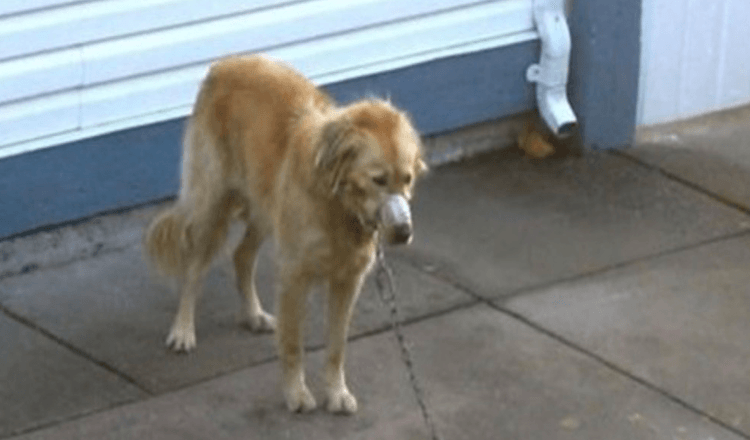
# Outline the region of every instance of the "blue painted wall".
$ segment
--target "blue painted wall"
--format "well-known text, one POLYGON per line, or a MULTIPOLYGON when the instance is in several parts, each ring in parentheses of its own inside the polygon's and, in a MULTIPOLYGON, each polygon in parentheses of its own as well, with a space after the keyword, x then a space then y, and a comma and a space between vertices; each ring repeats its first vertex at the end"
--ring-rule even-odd
POLYGON ((0 238, 30 231, 90 216, 98 213, 120 209, 172 196, 180 184, 177 166, 180 158, 179 141, 182 132, 183 120, 175 120, 93 138, 70 144, 11 157, 0 161, 0 238))
MULTIPOLYGON (((0 239, 31 232, 105 212, 134 206, 174 196, 179 188, 180 143, 185 119, 171 121, 132 129, 0 160, 0 239)), ((346 102, 368 95, 391 96, 394 103, 411 113, 418 128, 423 134, 434 134, 481 121, 498 118, 532 108, 534 104, 533 89, 525 80, 524 73, 527 66, 537 60, 539 48, 536 41, 429 62, 398 70, 330 85, 326 88, 338 100, 346 102)))

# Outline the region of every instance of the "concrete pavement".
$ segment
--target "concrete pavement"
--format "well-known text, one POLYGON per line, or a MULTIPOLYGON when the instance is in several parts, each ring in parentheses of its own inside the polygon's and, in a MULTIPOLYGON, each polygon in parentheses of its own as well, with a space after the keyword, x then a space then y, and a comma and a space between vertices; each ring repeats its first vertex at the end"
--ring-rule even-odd
MULTIPOLYGON (((750 186, 750 161, 745 161, 750 113, 740 110, 714 118, 648 129, 635 148, 619 153, 589 152, 583 156, 531 163, 509 148, 434 169, 420 187, 414 207, 416 234, 413 247, 388 251, 396 277, 406 336, 414 355, 414 372, 425 388, 425 400, 444 439, 749 439, 750 434, 750 303, 750 222, 744 177, 750 186), (715 167, 709 176, 701 172, 703 163, 715 167)), ((331 416, 320 410, 304 415, 287 414, 281 397, 272 335, 252 335, 236 323, 238 300, 227 254, 218 260, 207 281, 198 316, 198 350, 188 355, 173 355, 162 346, 177 301, 174 292, 149 274, 140 252, 140 231, 159 207, 145 207, 0 243, 0 439, 429 439, 387 313, 369 281, 360 301, 353 325, 348 361, 350 385, 360 401, 360 412, 352 417, 331 416)), ((308 370, 313 392, 321 399, 323 324, 319 295, 310 297, 308 370)), ((265 248, 259 266, 259 294, 270 307, 272 295, 271 249, 265 248)))

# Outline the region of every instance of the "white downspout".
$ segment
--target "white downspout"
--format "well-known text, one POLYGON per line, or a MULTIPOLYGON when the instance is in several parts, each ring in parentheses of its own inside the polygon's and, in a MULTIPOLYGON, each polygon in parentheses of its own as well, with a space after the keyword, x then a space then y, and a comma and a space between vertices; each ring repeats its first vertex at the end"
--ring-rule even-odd
POLYGON ((526 73, 527 81, 536 83, 536 94, 539 111, 543 119, 551 130, 559 137, 569 136, 577 126, 577 120, 568 100, 566 92, 568 76, 571 46, 571 39, 564 12, 565 5, 563 0, 534 0, 533 7, 534 20, 541 39, 541 53, 540 62, 529 67, 526 73))

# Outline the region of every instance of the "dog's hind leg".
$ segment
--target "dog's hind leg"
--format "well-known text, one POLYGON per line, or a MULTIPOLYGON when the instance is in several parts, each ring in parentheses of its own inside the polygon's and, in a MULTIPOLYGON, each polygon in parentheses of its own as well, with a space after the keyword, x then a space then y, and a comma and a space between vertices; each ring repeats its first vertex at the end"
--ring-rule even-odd
POLYGON ((257 227, 250 222, 248 222, 244 237, 234 254, 234 265, 237 278, 238 290, 242 300, 242 310, 244 323, 254 332, 270 332, 276 329, 276 318, 264 310, 257 294, 255 279, 255 273, 257 261, 257 253, 263 240, 262 236, 257 227))
POLYGON ((330 282, 328 298, 328 354, 325 369, 325 375, 327 398, 327 408, 329 412, 351 414, 357 411, 357 400, 347 387, 344 368, 345 348, 352 311, 361 287, 361 276, 351 276, 341 279, 332 279, 330 282))
POLYGON ((203 268, 194 263, 189 265, 185 277, 181 280, 180 295, 178 309, 166 341, 167 346, 178 352, 187 352, 193 349, 196 344, 194 311, 201 286, 203 277, 203 268))
POLYGON ((185 272, 181 278, 180 298, 177 312, 166 342, 168 346, 177 351, 190 351, 195 347, 196 343, 194 314, 197 300, 199 296, 203 280, 213 257, 223 244, 226 238, 231 207, 231 195, 225 195, 197 211, 191 217, 187 226, 186 235, 187 243, 185 272))

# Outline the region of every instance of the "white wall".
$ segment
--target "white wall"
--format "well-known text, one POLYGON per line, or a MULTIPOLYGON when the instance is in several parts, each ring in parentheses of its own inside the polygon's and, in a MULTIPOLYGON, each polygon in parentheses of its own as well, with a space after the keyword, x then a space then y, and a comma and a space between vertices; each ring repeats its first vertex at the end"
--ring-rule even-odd
POLYGON ((680 119, 708 112, 750 103, 750 0, 643 0, 641 73, 639 89, 638 124, 653 124, 680 119))

